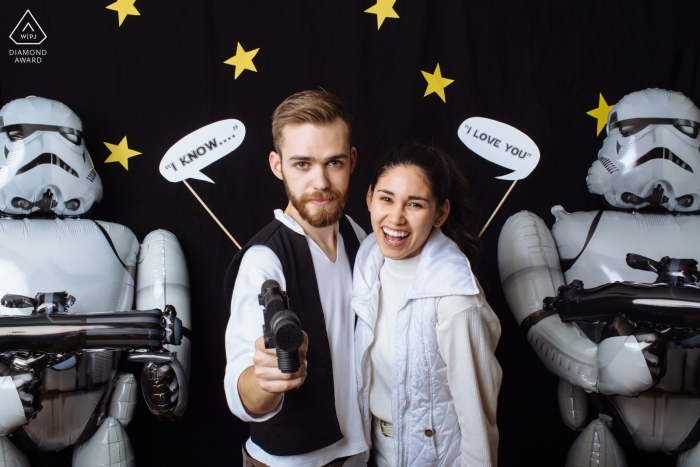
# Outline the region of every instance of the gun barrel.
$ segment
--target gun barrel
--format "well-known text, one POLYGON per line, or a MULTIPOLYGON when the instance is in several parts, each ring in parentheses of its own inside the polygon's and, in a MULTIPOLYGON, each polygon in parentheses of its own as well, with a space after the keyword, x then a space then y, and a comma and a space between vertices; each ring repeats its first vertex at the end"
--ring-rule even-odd
POLYGON ((679 327, 700 327, 700 288, 691 286, 676 286, 665 284, 649 284, 617 282, 590 289, 584 289, 580 283, 560 287, 557 297, 547 301, 550 308, 556 310, 563 322, 584 321, 611 321, 616 315, 621 313, 634 320, 642 320, 657 324, 679 327))
POLYGON ((155 309, 85 314, 60 314, 0 317, 0 352, 15 350, 31 350, 49 352, 55 352, 95 348, 140 348, 153 350, 162 348, 165 332, 164 327, 166 323, 160 310, 155 309))

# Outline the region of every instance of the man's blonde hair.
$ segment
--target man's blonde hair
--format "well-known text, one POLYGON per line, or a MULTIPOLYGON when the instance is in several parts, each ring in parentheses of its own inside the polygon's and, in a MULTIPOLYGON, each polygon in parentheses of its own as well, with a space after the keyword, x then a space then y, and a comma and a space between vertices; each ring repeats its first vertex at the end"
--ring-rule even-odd
POLYGON ((281 147, 283 143, 282 129, 289 124, 300 124, 304 123, 319 124, 331 123, 339 117, 345 123, 347 130, 348 143, 350 144, 351 126, 344 109, 344 104, 337 96, 324 90, 309 90, 294 94, 281 103, 272 114, 272 128, 273 144, 276 152, 281 155, 281 147))

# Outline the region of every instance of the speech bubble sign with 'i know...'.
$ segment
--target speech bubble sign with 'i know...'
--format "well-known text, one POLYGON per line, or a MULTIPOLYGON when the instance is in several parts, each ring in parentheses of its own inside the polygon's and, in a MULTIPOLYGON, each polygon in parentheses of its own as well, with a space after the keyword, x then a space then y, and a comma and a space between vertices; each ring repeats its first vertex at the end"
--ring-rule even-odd
POLYGON ((228 155, 240 145, 245 137, 246 130, 244 125, 241 121, 234 119, 227 119, 207 125, 183 137, 168 150, 160 162, 160 172, 169 182, 178 182, 190 178, 206 181, 214 183, 210 178, 203 174, 201 170, 216 161, 228 155))
POLYGON ((519 180, 528 176, 536 167, 540 158, 540 153, 539 149, 532 139, 519 130, 502 122, 480 117, 471 117, 463 122, 458 129, 458 136, 467 147, 483 158, 508 169, 514 170, 514 172, 495 178, 505 180, 519 180))

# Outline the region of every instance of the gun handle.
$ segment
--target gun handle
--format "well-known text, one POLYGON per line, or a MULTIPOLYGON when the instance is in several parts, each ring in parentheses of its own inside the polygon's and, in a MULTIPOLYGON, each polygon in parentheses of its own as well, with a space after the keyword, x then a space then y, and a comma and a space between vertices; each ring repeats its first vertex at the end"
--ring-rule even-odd
POLYGON ((658 274, 661 269, 661 264, 658 262, 651 259, 638 254, 632 253, 628 253, 626 256, 626 261, 627 265, 634 269, 654 272, 658 274))
POLYGON ((614 319, 608 323, 603 333, 603 337, 606 338, 618 336, 627 336, 631 335, 636 329, 635 325, 628 319, 621 315, 616 315, 614 319))

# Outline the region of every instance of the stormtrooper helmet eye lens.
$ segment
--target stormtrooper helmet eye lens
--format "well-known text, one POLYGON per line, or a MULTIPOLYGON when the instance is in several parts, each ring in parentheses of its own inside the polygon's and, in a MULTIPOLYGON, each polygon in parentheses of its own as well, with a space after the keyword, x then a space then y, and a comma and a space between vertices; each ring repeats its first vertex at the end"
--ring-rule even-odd
POLYGON ((695 128, 691 126, 681 125, 674 125, 675 128, 684 134, 694 139, 698 136, 698 129, 696 126, 695 128))
POLYGON ((623 136, 627 137, 631 135, 632 133, 632 126, 628 126, 624 127, 620 127, 620 132, 623 136))
POLYGON ((692 205, 694 201, 694 199, 692 195, 687 195, 680 197, 676 198, 676 200, 679 206, 684 207, 688 207, 692 205))
POLYGON ((76 199, 73 199, 66 202, 65 205, 68 210, 73 210, 73 211, 77 210, 80 206, 80 201, 76 199))
POLYGON ((62 132, 60 132, 61 136, 62 136, 69 141, 74 144, 77 145, 81 144, 81 137, 75 134, 71 134, 62 132))
POLYGON ((637 205, 644 203, 645 201, 638 196, 628 192, 626 192, 621 195, 621 199, 623 203, 637 205))
POLYGON ((19 197, 15 197, 11 202, 12 206, 16 208, 23 209, 29 209, 32 207, 32 203, 28 200, 19 197))
POLYGON ((10 131, 9 130, 8 135, 11 141, 15 142, 23 139, 28 136, 29 136, 34 132, 32 131, 23 131, 19 130, 17 131, 10 131))
POLYGON ((635 134, 644 129, 647 125, 643 123, 632 123, 628 124, 624 124, 620 125, 620 132, 623 136, 627 137, 635 134))

